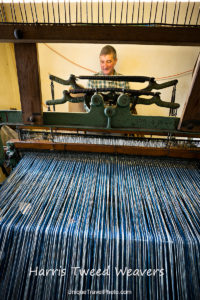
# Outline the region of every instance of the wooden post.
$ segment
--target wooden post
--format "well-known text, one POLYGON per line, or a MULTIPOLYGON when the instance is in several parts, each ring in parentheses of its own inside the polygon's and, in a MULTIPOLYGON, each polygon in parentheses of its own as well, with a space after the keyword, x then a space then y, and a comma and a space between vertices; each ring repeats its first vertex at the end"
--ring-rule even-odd
POLYGON ((37 52, 37 48, 35 43, 26 43, 21 44, 15 44, 15 54, 17 70, 19 87, 21 103, 22 111, 22 115, 24 124, 36 124, 40 125, 43 123, 42 110, 41 90, 40 85, 40 80, 38 66, 37 52))
POLYGON ((191 86, 188 98, 185 103, 185 104, 181 118, 178 127, 179 130, 183 130, 187 131, 198 132, 200 131, 200 54, 197 60, 194 72, 191 86))

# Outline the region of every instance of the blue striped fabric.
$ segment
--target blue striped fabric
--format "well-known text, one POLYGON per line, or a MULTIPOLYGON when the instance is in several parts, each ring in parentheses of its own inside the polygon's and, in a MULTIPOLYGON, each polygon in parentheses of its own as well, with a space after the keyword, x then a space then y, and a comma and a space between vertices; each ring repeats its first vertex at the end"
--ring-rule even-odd
POLYGON ((35 299, 135 299, 139 300, 152 299, 172 300, 199 299, 200 263, 200 176, 199 162, 194 161, 114 156, 95 154, 51 153, 26 153, 0 190, 0 299, 35 299))

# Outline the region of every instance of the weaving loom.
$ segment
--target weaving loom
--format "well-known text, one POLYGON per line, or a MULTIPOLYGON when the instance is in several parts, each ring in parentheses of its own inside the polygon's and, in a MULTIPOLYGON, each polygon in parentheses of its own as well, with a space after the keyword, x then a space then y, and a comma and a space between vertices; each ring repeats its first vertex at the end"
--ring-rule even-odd
POLYGON ((103 80, 146 83, 142 89, 92 89, 79 87, 78 80, 102 80, 96 76, 71 76, 65 80, 53 75, 49 75, 52 100, 46 100, 47 112, 42 111, 41 93, 36 44, 42 42, 130 43, 168 45, 200 45, 200 12, 198 3, 167 2, 115 1, 89 1, 28 2, 8 3, 3 0, 0 6, 0 41, 14 43, 14 47, 22 111, 0 110, 0 126, 12 126, 18 134, 18 139, 11 139, 4 148, 0 136, 0 165, 6 172, 8 164, 12 171, 0 187, 0 300, 51 299, 92 299, 181 300, 199 300, 200 290, 200 111, 199 105, 200 57, 196 62, 190 92, 181 117, 176 117, 179 106, 175 99, 177 79, 159 84, 154 77, 138 76, 104 76, 103 80), (145 116, 134 113, 138 106, 155 104, 169 111, 169 116, 145 116), (87 113, 56 112, 56 107, 67 102, 84 104, 89 109, 87 113), (55 95, 54 83, 66 86, 61 99, 55 95), (163 89, 172 88, 172 98, 163 102, 163 89))
MULTIPOLYGON (((122 154, 182 157, 199 159, 199 139, 161 138, 131 137, 123 135, 124 131, 118 129, 122 136, 116 136, 112 127, 114 123, 112 119, 103 123, 105 127, 104 131, 113 132, 112 136, 68 133, 59 128, 50 130, 37 130, 18 127, 20 139, 10 141, 7 153, 11 165, 16 167, 6 181, 0 191, 1 203, 0 211, 1 231, 1 288, 2 299, 75 299, 81 297, 85 299, 169 299, 199 299, 199 247, 199 215, 200 175, 199 160, 191 160, 128 156, 122 154), (26 152, 25 149, 53 149, 57 153, 39 152, 26 152), (101 153, 88 153, 88 151, 101 153)), ((92 119, 88 119, 92 113, 101 120, 101 116, 106 117, 102 93, 84 89, 85 96, 75 99, 91 103, 90 113, 85 114, 89 132, 92 119)), ((124 123, 131 111, 129 99, 139 91, 124 91, 124 105, 119 110, 127 107, 124 123)), ((116 97, 118 105, 123 98, 112 91, 112 102, 116 97)), ((61 100, 48 100, 47 105, 59 105, 61 100)), ((171 110, 177 103, 163 103, 171 110)), ((75 123, 82 120, 74 117, 75 123)), ((70 101, 70 93, 65 93, 70 101)), ((136 102, 140 101, 141 91, 136 102)), ((118 108, 108 107, 111 111, 118 108)), ((140 117, 132 115, 131 118, 140 117)))

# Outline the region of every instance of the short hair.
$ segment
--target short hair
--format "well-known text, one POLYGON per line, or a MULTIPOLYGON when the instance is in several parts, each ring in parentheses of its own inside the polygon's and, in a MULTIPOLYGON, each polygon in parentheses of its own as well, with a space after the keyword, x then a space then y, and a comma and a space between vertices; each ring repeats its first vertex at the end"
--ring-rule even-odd
POLYGON ((117 54, 115 48, 109 45, 104 46, 101 50, 100 55, 100 56, 104 55, 113 54, 113 58, 115 59, 117 58, 117 54))

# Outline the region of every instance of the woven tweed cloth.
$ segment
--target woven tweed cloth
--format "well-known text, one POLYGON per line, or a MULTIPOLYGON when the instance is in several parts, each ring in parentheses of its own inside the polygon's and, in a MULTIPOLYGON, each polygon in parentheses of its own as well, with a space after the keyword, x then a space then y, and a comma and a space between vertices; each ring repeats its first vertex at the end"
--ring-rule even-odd
POLYGON ((199 299, 200 265, 200 179, 199 163, 194 161, 93 154, 55 153, 26 153, 0 189, 0 300, 32 299, 36 300, 59 299, 121 299, 154 300, 199 299))

